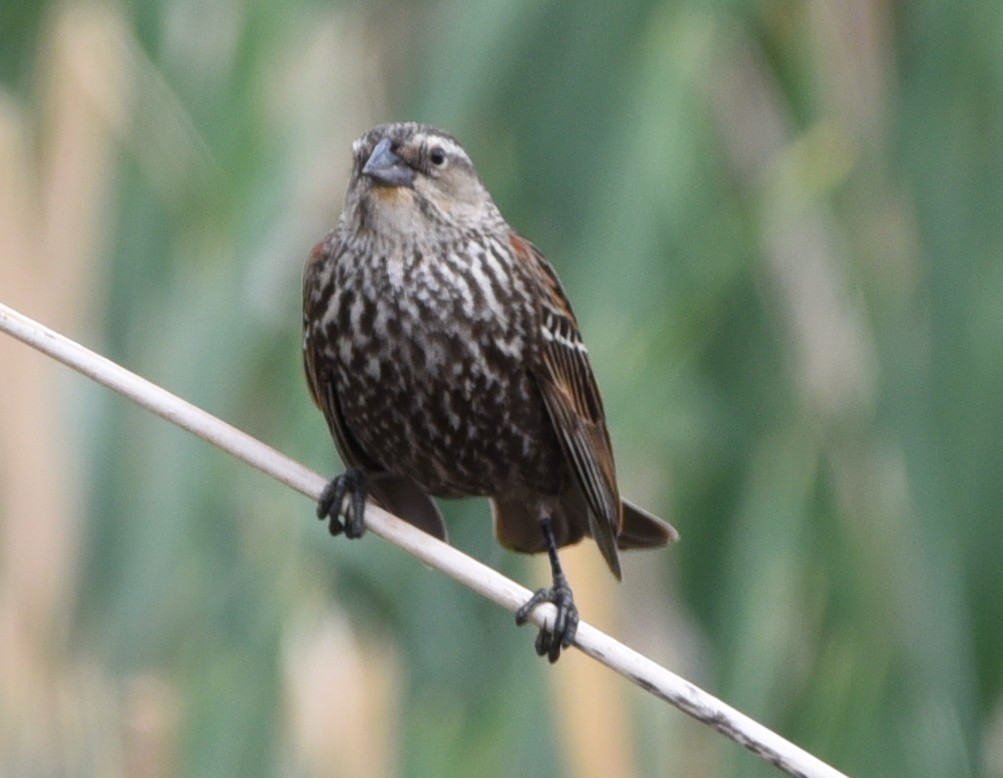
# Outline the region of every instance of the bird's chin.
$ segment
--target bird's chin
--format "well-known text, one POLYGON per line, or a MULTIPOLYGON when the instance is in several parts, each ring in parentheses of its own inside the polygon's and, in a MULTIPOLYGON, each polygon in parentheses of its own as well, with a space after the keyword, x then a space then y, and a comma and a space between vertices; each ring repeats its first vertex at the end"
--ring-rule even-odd
POLYGON ((412 189, 404 186, 382 185, 373 185, 369 191, 369 196, 377 203, 391 205, 401 205, 411 203, 414 197, 414 193, 412 189))
POLYGON ((415 193, 410 187, 381 185, 371 187, 362 199, 362 209, 366 216, 365 220, 369 227, 379 233, 410 235, 424 227, 421 211, 417 206, 415 193))

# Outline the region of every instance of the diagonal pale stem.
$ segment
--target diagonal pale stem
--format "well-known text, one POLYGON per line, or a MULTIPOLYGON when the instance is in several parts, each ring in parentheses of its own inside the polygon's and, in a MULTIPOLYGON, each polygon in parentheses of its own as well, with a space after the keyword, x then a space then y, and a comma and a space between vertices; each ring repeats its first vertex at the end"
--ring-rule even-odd
MULTIPOLYGON (((144 408, 185 429, 316 501, 328 481, 321 475, 214 416, 68 338, 0 303, 0 329, 34 348, 128 398, 144 408)), ((705 691, 582 621, 574 642, 580 650, 657 697, 669 703, 736 742, 790 775, 818 778, 846 778, 843 774, 705 691)), ((367 529, 514 613, 531 597, 531 592, 490 568, 370 503, 365 510, 367 529)), ((556 613, 554 606, 546 602, 531 613, 528 620, 540 627, 549 627, 556 613)))

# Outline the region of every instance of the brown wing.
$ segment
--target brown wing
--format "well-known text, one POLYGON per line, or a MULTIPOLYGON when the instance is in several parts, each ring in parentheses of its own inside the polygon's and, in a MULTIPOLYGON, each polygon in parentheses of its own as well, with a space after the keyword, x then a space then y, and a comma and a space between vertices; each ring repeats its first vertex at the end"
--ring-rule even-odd
POLYGON ((619 579, 620 573, 616 539, 622 524, 622 510, 616 482, 614 461, 600 394, 574 314, 553 269, 538 250, 532 244, 513 233, 510 238, 515 254, 528 263, 539 283, 541 302, 542 359, 534 372, 559 441, 587 505, 591 532, 610 568, 619 579))

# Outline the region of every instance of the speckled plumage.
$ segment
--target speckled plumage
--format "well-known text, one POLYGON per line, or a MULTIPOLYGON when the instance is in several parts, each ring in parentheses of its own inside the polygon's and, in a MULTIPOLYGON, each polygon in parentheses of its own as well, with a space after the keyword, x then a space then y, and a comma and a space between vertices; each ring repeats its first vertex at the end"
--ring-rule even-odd
MULTIPOLYGON (((670 526, 620 501, 601 401, 574 315, 553 270, 536 248, 510 229, 481 182, 468 156, 451 136, 430 126, 408 123, 375 127, 353 144, 353 169, 340 222, 312 251, 304 276, 304 354, 310 392, 324 413, 346 466, 363 473, 371 499, 435 535, 446 536, 440 515, 428 497, 490 496, 499 540, 514 550, 532 552, 594 536, 613 573, 620 575, 617 547, 663 545, 675 537, 670 526)), ((551 550, 557 585, 556 549, 551 550)), ((552 660, 560 649, 547 646, 552 660)))
POLYGON ((470 237, 443 254, 435 254, 436 247, 418 243, 395 251, 403 257, 392 261, 384 254, 367 250, 369 241, 347 234, 344 224, 324 242, 313 296, 326 311, 313 330, 324 332, 318 354, 335 386, 344 422, 361 449, 378 463, 387 464, 439 497, 490 496, 499 489, 557 493, 559 486, 560 449, 543 405, 524 365, 538 350, 533 334, 539 327, 538 314, 531 302, 530 281, 496 244, 493 236, 470 237), (503 273, 511 278, 505 285, 498 282, 503 273))

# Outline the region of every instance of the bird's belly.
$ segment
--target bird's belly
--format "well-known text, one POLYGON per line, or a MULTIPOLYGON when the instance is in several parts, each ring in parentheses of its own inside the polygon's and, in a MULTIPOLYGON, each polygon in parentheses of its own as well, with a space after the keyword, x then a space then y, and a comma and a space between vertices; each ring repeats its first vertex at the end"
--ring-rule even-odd
POLYGON ((420 339, 399 339, 381 349, 349 354, 348 360, 339 360, 337 383, 345 423, 367 454, 387 470, 412 478, 432 495, 449 497, 528 493, 552 496, 560 490, 560 448, 535 381, 525 367, 523 352, 505 353, 488 338, 459 338, 425 329, 420 339))

